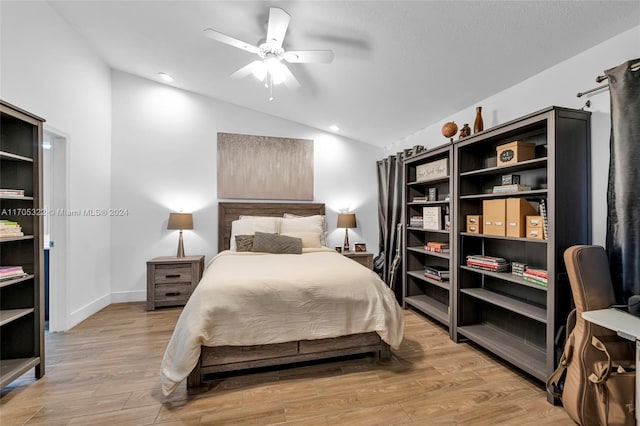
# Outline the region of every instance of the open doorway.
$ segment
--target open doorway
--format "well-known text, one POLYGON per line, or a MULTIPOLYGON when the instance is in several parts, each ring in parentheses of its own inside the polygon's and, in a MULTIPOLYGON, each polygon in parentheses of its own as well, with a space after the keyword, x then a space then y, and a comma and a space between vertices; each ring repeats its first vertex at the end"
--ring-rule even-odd
POLYGON ((68 137, 63 133, 53 129, 45 124, 43 135, 43 191, 42 195, 44 216, 43 220, 45 272, 44 282, 45 288, 45 323, 49 332, 66 331, 68 322, 67 285, 68 261, 69 257, 68 246, 68 234, 69 230, 68 221, 69 212, 68 197, 68 137))

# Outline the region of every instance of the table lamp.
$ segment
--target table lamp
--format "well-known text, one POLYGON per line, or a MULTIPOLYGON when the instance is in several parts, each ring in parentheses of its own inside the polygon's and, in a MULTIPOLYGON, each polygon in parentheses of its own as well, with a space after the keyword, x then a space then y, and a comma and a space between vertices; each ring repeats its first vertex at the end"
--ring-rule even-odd
POLYGON ((350 243, 349 245, 348 228, 357 228, 356 221, 356 215, 353 213, 338 213, 337 226, 339 228, 345 228, 345 236, 343 248, 344 251, 349 251, 350 243))
POLYGON ((182 230, 189 230, 193 229, 193 219, 191 213, 170 213, 167 229, 172 230, 179 230, 179 241, 177 253, 176 257, 180 258, 185 257, 184 251, 183 238, 182 230))

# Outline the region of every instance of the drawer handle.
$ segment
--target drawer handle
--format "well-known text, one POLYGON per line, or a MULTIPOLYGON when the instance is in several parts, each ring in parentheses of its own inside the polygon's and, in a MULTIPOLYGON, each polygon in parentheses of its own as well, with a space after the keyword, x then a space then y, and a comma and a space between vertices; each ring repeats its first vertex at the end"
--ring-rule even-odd
POLYGON ((164 276, 167 278, 178 278, 182 275, 178 274, 168 274, 164 276))
POLYGON ((165 296, 169 297, 173 297, 178 296, 182 293, 179 292, 169 292, 165 293, 165 296))

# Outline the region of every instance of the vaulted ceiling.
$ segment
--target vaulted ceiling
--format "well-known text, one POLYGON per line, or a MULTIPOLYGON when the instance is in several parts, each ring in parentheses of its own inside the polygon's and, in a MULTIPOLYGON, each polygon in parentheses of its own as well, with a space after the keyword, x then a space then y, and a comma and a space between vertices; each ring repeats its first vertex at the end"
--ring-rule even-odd
POLYGON ((548 68, 622 32, 640 24, 640 1, 243 1, 50 1, 51 5, 112 68, 156 80, 159 72, 170 73, 175 80, 171 85, 327 131, 330 124, 337 124, 341 129, 335 133, 371 144, 386 145, 548 68), (265 37, 268 13, 271 6, 285 9, 292 17, 282 46, 288 50, 334 50, 336 59, 330 64, 289 64, 290 68, 302 86, 297 91, 276 85, 273 102, 261 83, 251 76, 238 80, 230 79, 230 74, 257 58, 253 54, 203 37, 203 29, 211 28, 255 45, 265 37))

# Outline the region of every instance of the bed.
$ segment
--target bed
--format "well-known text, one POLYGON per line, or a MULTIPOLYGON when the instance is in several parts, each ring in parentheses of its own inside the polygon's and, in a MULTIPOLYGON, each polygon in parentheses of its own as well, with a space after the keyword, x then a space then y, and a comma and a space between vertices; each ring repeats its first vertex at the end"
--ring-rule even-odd
POLYGON ((303 249, 303 254, 272 254, 230 251, 232 224, 242 216, 283 217, 284 213, 305 217, 325 214, 324 204, 312 203, 219 203, 218 230, 219 253, 208 265, 200 283, 182 312, 164 355, 161 367, 162 392, 168 396, 186 376, 188 387, 201 386, 204 375, 374 352, 383 360, 390 358, 390 346, 397 347, 402 339, 404 323, 401 310, 393 294, 374 272, 326 247, 303 249))

